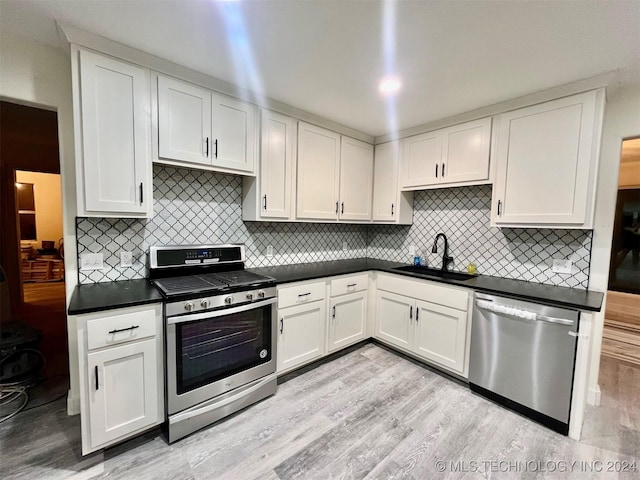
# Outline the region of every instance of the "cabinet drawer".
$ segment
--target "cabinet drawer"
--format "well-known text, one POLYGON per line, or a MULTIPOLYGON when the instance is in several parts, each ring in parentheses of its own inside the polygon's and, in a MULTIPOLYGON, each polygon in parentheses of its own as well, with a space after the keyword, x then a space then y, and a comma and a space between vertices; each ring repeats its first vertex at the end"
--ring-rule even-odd
POLYGON ((325 283, 321 282, 315 283, 285 287, 278 290, 278 308, 281 308, 308 303, 315 301, 325 299, 325 283))
POLYGON ((361 273, 363 274, 354 275, 346 277, 342 277, 331 280, 331 286, 330 290, 331 298, 340 295, 362 291, 367 289, 368 285, 368 273, 361 273))
POLYGON ((156 328, 156 307, 151 309, 103 317, 87 321, 87 340, 88 350, 92 350, 103 347, 110 346, 157 335, 156 328))

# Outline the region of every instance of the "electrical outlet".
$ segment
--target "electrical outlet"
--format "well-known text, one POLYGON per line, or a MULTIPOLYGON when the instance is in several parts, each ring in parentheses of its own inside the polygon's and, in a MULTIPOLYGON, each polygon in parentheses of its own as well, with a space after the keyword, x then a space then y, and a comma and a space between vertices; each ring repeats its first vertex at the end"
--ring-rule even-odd
POLYGON ((132 252, 122 251, 120 254, 120 266, 123 267, 131 267, 133 264, 133 256, 132 252))
POLYGON ((553 259, 553 263, 552 270, 554 273, 567 274, 572 274, 572 261, 563 259, 553 259))
POLYGON ((410 246, 409 247, 409 256, 414 257, 415 255, 415 247, 416 246, 412 245, 410 246))
POLYGON ((84 253, 80 255, 80 270, 100 270, 104 268, 103 259, 103 253, 84 253))
POLYGON ((348 249, 348 244, 345 240, 343 243, 342 241, 342 249, 343 251, 347 251, 348 249))
POLYGON ((268 245, 266 251, 266 257, 268 258, 272 258, 274 253, 273 251, 273 247, 274 246, 268 245))

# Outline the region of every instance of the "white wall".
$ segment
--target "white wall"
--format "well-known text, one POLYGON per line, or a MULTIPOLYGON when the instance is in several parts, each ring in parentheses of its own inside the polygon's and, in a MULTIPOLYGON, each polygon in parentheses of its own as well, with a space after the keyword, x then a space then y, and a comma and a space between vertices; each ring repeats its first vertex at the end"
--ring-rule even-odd
MULTIPOLYGON (((605 111, 598 181, 596 193, 596 206, 592 250, 589 289, 606 292, 607 288, 615 209, 617 194, 621 147, 623 139, 640 135, 640 83, 633 83, 617 91, 608 98, 605 111)), ((594 316, 594 332, 593 330, 589 378, 589 403, 598 405, 599 401, 599 389, 598 382, 605 304, 600 312, 594 316)))
MULTIPOLYGON (((77 272, 75 226, 76 200, 74 146, 70 59, 62 50, 38 43, 32 40, 2 31, 0 35, 0 97, 4 100, 48 109, 57 111, 62 185, 63 219, 63 232, 65 247, 66 294, 67 306, 77 282, 77 272)), ((76 331, 75 319, 69 316, 67 324, 69 338, 70 370, 70 387, 68 405, 70 413, 79 413, 79 394, 76 331)))

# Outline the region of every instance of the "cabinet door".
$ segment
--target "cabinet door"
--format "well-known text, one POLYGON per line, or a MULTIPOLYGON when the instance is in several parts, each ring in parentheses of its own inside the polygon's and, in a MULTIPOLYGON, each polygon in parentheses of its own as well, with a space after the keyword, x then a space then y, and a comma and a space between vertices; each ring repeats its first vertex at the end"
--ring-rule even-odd
POLYGON ((466 338, 467 312, 422 301, 416 301, 416 324, 413 351, 420 356, 457 372, 462 373, 464 365, 464 357, 466 338))
POLYGON ((374 221, 394 221, 396 217, 398 209, 397 198, 398 200, 398 186, 397 182, 398 176, 399 142, 394 141, 383 144, 376 145, 375 149, 374 172, 373 195, 373 213, 372 217, 374 221))
POLYGON ((261 160, 260 167, 261 217, 282 218, 291 218, 291 202, 294 176, 293 171, 295 164, 295 145, 297 124, 295 120, 289 117, 262 109, 261 134, 261 160))
POLYGON ((376 321, 375 336, 380 339, 389 343, 405 349, 410 349, 412 344, 413 330, 413 320, 415 307, 415 303, 413 299, 383 291, 376 292, 376 321))
POLYGON ((342 136, 341 143, 340 170, 340 208, 339 219, 344 220, 357 220, 364 221, 371 220, 372 200, 373 164, 374 160, 373 153, 373 146, 369 144, 348 137, 342 136))
POLYGON ((159 157, 169 159, 211 165, 212 144, 211 135, 211 92, 197 86, 169 78, 158 76, 158 127, 159 157))
POLYGON ((253 173, 255 162, 255 106, 226 96, 212 94, 212 129, 213 133, 212 160, 212 165, 245 172, 253 173))
POLYGON ((561 224, 579 226, 588 221, 587 216, 591 178, 596 92, 589 92, 503 114, 500 118, 497 153, 497 170, 494 198, 493 220, 496 225, 531 226, 557 225, 561 224))
POLYGON ((278 347, 278 373, 309 362, 323 356, 325 343, 326 309, 324 300, 307 304, 283 309, 278 312, 278 322, 277 326, 279 334, 278 347))
POLYGON ((443 145, 442 164, 440 174, 441 183, 450 183, 489 180, 489 161, 491 129, 491 117, 455 126, 443 130, 443 145))
POLYGON ((96 447, 117 439, 140 429, 159 422, 158 397, 165 394, 158 382, 156 338, 146 340, 93 352, 87 355, 89 395, 89 409, 92 447, 96 447))
POLYGON ((147 212, 152 188, 147 184, 151 167, 150 140, 150 100, 149 73, 142 68, 85 51, 80 51, 80 80, 84 190, 84 205, 87 212, 101 212, 143 214, 147 212))
POLYGON ((364 291, 339 297, 331 300, 330 305, 329 334, 329 338, 328 351, 331 352, 343 348, 366 338, 367 291, 364 291))
POLYGON ((339 196, 340 135, 331 131, 301 122, 298 124, 298 156, 297 179, 297 208, 296 217, 300 219, 335 220, 338 216, 339 196))
POLYGON ((440 183, 440 174, 442 151, 442 130, 439 130, 406 138, 403 141, 402 160, 403 158, 403 187, 422 186, 440 183))

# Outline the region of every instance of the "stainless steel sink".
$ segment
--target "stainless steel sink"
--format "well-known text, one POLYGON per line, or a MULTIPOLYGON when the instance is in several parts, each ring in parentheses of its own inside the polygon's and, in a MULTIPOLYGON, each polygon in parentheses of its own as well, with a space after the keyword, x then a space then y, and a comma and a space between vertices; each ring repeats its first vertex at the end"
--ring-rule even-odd
POLYGON ((434 277, 453 280, 464 281, 475 277, 478 275, 458 272, 442 271, 442 270, 419 266, 409 265, 395 268, 397 270, 414 273, 428 277, 434 277))

